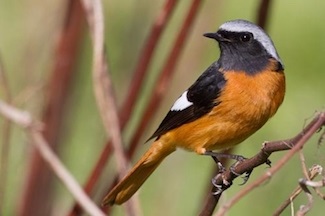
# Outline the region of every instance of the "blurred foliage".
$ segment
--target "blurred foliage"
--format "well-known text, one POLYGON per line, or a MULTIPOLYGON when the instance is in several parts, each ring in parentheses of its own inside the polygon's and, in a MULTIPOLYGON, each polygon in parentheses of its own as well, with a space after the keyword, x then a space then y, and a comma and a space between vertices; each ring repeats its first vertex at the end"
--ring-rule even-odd
MULTIPOLYGON (((287 81, 287 91, 285 101, 276 115, 267 125, 237 148, 236 153, 249 157, 258 151, 263 140, 276 140, 291 137, 300 131, 317 110, 324 109, 325 99, 325 83, 324 58, 325 54, 324 1, 316 0, 310 1, 296 0, 278 1, 273 1, 268 22, 268 30, 284 63, 287 81)), ((18 105, 27 109, 36 115, 43 109, 39 106, 46 95, 42 88, 46 83, 53 59, 55 43, 58 37, 64 16, 65 1, 16 0, 16 1, 0 1, 0 54, 6 69, 13 95, 18 105)), ((63 131, 64 139, 60 151, 60 156, 68 168, 81 184, 85 182, 106 140, 93 95, 91 75, 91 51, 89 39, 87 35, 80 53, 78 71, 65 120, 63 131)), ((149 179, 142 188, 140 194, 144 215, 195 215, 200 209, 203 196, 214 164, 211 159, 182 151, 178 151, 169 157, 149 179)), ((174 100, 192 83, 208 65, 218 57, 219 51, 215 43, 202 37, 202 33, 215 31, 221 23, 227 20, 240 18, 255 21, 259 0, 248 0, 244 2, 239 0, 223 1, 206 0, 196 21, 185 49, 179 62, 177 70, 159 113, 148 128, 143 141, 154 131, 174 100)), ((123 100, 142 46, 157 12, 163 6, 163 1, 126 1, 111 0, 105 2, 106 40, 109 62, 119 103, 123 100)), ((298 179, 303 176, 297 156, 266 184, 255 190, 241 201, 231 210, 229 215, 270 215, 279 204, 283 202, 297 185, 298 179)), ((14 215, 24 184, 24 176, 31 146, 25 143, 27 139, 20 130, 15 129, 10 152, 8 184, 4 206, 4 215, 14 215)), ((125 144, 127 143, 144 107, 156 76, 163 64, 189 5, 189 1, 181 1, 158 48, 138 105, 131 122, 124 135, 125 144)), ((317 163, 324 166, 324 145, 317 146, 317 133, 315 138, 307 144, 304 150, 307 166, 317 163)), ((69 209, 73 201, 69 193, 58 182, 54 215, 61 215, 69 209)), ((309 215, 322 215, 325 209, 323 201, 315 197, 315 202, 309 215)), ((231 197, 241 188, 239 179, 224 195, 224 199, 231 197)), ((252 175, 249 183, 266 171, 267 167, 260 166, 252 175)), ((308 201, 303 194, 294 203, 295 210, 308 201)), ((115 171, 114 164, 107 168, 102 178, 112 175, 115 171)), ((275 163, 284 153, 273 154, 271 160, 275 163)), ((113 215, 123 215, 121 208, 116 206, 113 215)), ((136 158, 149 146, 141 145, 141 150, 136 158)), ((97 199, 99 200, 102 193, 97 193, 97 199)), ((290 215, 289 208, 284 215, 290 215)))

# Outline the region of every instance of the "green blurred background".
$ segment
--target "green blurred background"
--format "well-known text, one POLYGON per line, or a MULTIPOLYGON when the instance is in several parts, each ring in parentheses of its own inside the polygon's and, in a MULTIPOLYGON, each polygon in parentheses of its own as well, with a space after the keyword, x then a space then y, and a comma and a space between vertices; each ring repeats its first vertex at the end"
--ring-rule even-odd
MULTIPOLYGON (((284 63, 287 83, 287 91, 285 100, 275 117, 253 136, 236 148, 235 153, 250 157, 260 149, 262 141, 288 138, 298 133, 317 111, 324 109, 325 99, 325 12, 325 2, 320 0, 306 1, 298 0, 276 1, 272 3, 268 23, 268 32, 272 38, 284 63)), ((44 90, 53 61, 54 50, 65 13, 65 1, 38 0, 0 1, 0 54, 8 76, 13 96, 19 106, 38 116, 42 110, 41 105, 45 97, 44 90)), ((91 48, 89 36, 85 36, 78 63, 78 75, 74 84, 65 120, 62 143, 59 151, 60 157, 71 172, 81 184, 85 182, 101 151, 106 139, 94 99, 91 75, 91 48)), ((199 211, 214 164, 210 158, 200 156, 180 150, 168 157, 139 191, 144 215, 195 215, 199 211)), ((219 53, 216 43, 203 37, 203 33, 217 30, 218 26, 227 20, 240 18, 255 21, 259 1, 255 0, 242 1, 238 0, 224 1, 206 0, 199 13, 177 67, 177 71, 157 115, 147 129, 142 141, 144 142, 156 128, 176 98, 218 57, 219 53)), ((164 1, 156 1, 104 0, 105 11, 106 43, 109 63, 119 103, 123 101, 125 95, 143 44, 153 21, 164 1)), ((289 195, 297 185, 298 179, 303 176, 298 156, 296 156, 268 182, 251 193, 230 210, 229 215, 270 215, 289 195)), ((8 181, 3 211, 5 215, 14 215, 23 187, 31 145, 23 132, 15 126, 10 147, 8 181)), ((146 103, 154 80, 162 66, 191 1, 181 1, 178 6, 167 28, 159 46, 137 108, 123 138, 127 143, 146 103)), ((53 215, 62 215, 68 211, 73 201, 72 197, 57 180, 53 215)), ((317 146, 318 133, 304 148, 307 167, 315 163, 324 165, 324 145, 317 146)), ((322 200, 315 196, 314 205, 309 215, 324 215, 325 206, 322 200)), ((242 188, 240 179, 224 194, 223 201, 231 197, 242 188)), ((249 182, 253 181, 268 169, 262 165, 254 171, 249 182)), ((102 180, 116 172, 112 159, 103 176, 102 180)), ((301 194, 294 204, 296 210, 303 204, 307 203, 307 197, 301 194)), ((284 153, 276 153, 270 157, 274 165, 284 153)), ((122 207, 115 207, 112 215, 123 215, 122 207)), ((144 144, 141 148, 136 159, 147 149, 149 144, 144 144)), ((290 215, 289 207, 283 215, 290 215)), ((100 199, 98 192, 96 199, 100 199)))

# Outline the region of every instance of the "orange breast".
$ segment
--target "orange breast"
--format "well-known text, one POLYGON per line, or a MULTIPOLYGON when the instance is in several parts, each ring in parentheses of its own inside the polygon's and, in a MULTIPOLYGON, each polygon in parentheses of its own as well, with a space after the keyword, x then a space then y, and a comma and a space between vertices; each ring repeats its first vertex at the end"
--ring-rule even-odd
POLYGON ((211 150, 227 148, 231 147, 241 142, 251 135, 264 125, 269 118, 273 116, 284 99, 285 89, 285 78, 282 72, 265 71, 252 75, 248 75, 244 72, 234 71, 228 71, 224 73, 227 82, 217 101, 221 102, 208 114, 195 121, 185 124, 180 127, 170 131, 164 135, 167 140, 175 145, 198 153, 202 153, 206 150, 211 150))

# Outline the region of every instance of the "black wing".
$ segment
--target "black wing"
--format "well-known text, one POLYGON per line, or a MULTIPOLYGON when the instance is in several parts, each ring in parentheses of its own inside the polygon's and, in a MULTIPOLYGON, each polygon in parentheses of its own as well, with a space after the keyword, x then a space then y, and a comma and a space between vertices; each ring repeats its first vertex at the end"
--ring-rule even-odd
POLYGON ((226 81, 223 75, 219 70, 219 64, 216 62, 206 69, 206 70, 187 91, 187 100, 193 104, 181 110, 170 110, 157 129, 154 133, 148 140, 162 135, 169 131, 178 127, 182 125, 193 121, 197 119, 211 111, 213 107, 217 105, 217 99, 226 81))

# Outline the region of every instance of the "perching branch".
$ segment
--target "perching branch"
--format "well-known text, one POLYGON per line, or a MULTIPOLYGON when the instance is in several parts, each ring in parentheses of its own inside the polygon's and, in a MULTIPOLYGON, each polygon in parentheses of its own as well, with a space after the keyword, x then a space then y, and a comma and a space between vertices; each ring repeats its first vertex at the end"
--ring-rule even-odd
POLYGON ((300 150, 305 143, 310 139, 312 135, 318 131, 325 123, 325 112, 320 112, 297 136, 292 139, 286 140, 281 141, 269 142, 264 143, 262 149, 255 156, 240 163, 235 167, 234 166, 233 172, 227 171, 221 175, 217 176, 215 180, 217 184, 221 184, 224 182, 229 182, 229 186, 234 179, 238 177, 233 173, 243 174, 248 171, 252 170, 261 164, 268 163, 268 157, 273 153, 278 151, 291 150, 281 158, 276 165, 271 168, 263 175, 240 191, 240 192, 227 202, 222 205, 216 215, 221 216, 225 214, 231 207, 255 188, 262 184, 270 178, 291 159, 296 152, 300 150))
MULTIPOLYGON (((228 181, 228 186, 230 187, 233 180, 238 177, 238 176, 233 173, 241 174, 240 175, 252 170, 258 166, 268 162, 268 157, 273 153, 278 151, 282 151, 291 149, 278 163, 267 171, 267 172, 254 182, 247 186, 242 190, 234 197, 226 203, 222 205, 216 215, 220 216, 223 215, 237 202, 255 188, 262 184, 271 177, 307 142, 310 137, 322 127, 325 123, 325 112, 321 112, 297 135, 291 139, 279 141, 269 142, 264 143, 262 149, 255 156, 240 163, 234 168, 232 173, 229 169, 221 175, 217 175, 215 181, 218 184, 222 184, 228 181)), ((222 194, 221 192, 213 197, 212 193, 215 192, 215 188, 213 188, 209 201, 206 203, 205 207, 200 214, 200 216, 205 216, 212 215, 214 209, 220 198, 222 194)))

